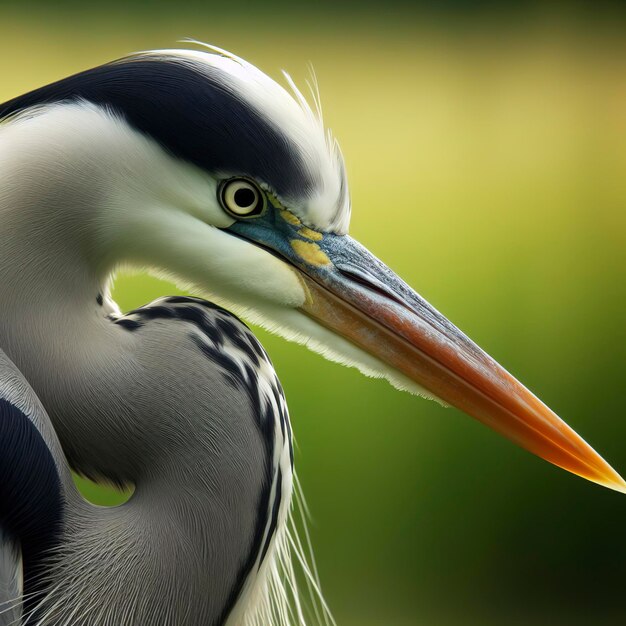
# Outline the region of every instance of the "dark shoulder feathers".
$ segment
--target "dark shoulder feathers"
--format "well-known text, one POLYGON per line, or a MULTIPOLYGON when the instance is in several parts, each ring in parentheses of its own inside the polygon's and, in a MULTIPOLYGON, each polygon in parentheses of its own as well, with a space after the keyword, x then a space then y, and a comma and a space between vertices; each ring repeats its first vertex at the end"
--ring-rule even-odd
POLYGON ((42 563, 47 554, 58 542, 62 524, 63 506, 60 480, 52 454, 38 430, 24 412, 7 399, 0 396, 0 525, 3 531, 19 543, 23 560, 24 594, 35 593, 42 563))

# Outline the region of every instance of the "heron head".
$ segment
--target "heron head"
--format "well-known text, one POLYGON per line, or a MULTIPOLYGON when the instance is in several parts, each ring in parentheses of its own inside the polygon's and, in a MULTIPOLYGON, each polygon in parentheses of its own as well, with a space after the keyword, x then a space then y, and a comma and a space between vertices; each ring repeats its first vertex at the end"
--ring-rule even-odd
POLYGON ((380 261, 347 234, 350 218, 350 201, 343 159, 336 143, 324 129, 318 109, 314 111, 289 79, 291 94, 249 63, 215 48, 213 53, 175 50, 144 53, 81 74, 21 98, 20 107, 72 97, 103 107, 121 123, 98 134, 101 143, 115 143, 116 150, 108 150, 110 170, 119 171, 117 193, 109 193, 107 218, 100 222, 100 239, 126 248, 126 261, 150 265, 172 273, 248 319, 372 376, 384 377, 397 387, 433 397, 459 408, 540 457, 587 479, 626 492, 624 480, 563 421, 380 261), (120 166, 120 143, 130 139, 133 145, 120 166))
MULTIPOLYGON (((319 105, 313 110, 287 75, 290 93, 247 62, 219 50, 217 54, 179 53, 169 59, 197 74, 195 88, 204 84, 206 91, 191 113, 197 117, 197 137, 187 136, 184 151, 197 144, 195 158, 212 182, 212 194, 204 219, 221 239, 233 262, 224 276, 210 275, 200 286, 244 316, 292 340, 300 341, 329 358, 358 367, 363 373, 388 379, 395 386, 452 404, 539 456, 586 479, 626 492, 625 481, 582 439, 553 412, 363 246, 349 236, 350 198, 343 159, 337 144, 323 127, 319 105)), ((153 53, 157 58, 166 59, 168 53, 153 53)))

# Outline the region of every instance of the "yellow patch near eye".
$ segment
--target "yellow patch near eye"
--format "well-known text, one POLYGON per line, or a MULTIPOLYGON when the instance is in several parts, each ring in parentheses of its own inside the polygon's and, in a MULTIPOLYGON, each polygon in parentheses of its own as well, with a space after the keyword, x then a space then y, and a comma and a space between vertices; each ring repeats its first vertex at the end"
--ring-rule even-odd
POLYGON ((298 230, 298 234, 303 237, 315 241, 320 241, 323 237, 322 233, 320 233, 307 227, 303 227, 298 230))
POLYGON ((301 221, 293 214, 286 210, 282 209, 281 208, 280 213, 280 214, 283 219, 290 224, 297 226, 301 224, 301 221))
POLYGON ((270 202, 276 209, 285 210, 284 206, 276 196, 272 193, 268 191, 264 191, 266 196, 270 202))
POLYGON ((293 249, 299 257, 310 265, 319 266, 330 264, 331 262, 327 255, 324 252, 316 243, 307 242, 300 240, 291 240, 290 243, 293 249))

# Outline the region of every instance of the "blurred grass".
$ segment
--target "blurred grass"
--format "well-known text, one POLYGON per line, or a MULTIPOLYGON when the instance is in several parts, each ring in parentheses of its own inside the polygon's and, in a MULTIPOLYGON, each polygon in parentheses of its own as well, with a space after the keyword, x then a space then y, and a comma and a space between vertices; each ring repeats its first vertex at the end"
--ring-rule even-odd
MULTIPOLYGON (((340 22, 321 15, 224 14, 199 20, 191 11, 78 10, 70 16, 41 9, 26 15, 13 6, 0 22, 0 99, 4 100, 33 87, 137 49, 173 46, 183 35, 209 41, 244 56, 277 78, 283 66, 301 83, 311 60, 319 79, 326 121, 339 138, 348 164, 354 208, 352 234, 371 249, 559 413, 619 469, 626 470, 626 423, 624 419, 624 275, 626 228, 626 44, 617 23, 576 24, 550 13, 519 26, 505 21, 461 27, 423 21, 411 13, 356 15, 340 22)), ((314 517, 313 538, 324 588, 340 625, 368 626, 375 624, 625 624, 623 592, 626 575, 626 499, 561 472, 514 447, 457 412, 401 393, 256 329, 273 359, 286 391, 298 444, 297 466, 314 517)), ((120 276, 114 294, 124 310, 175 289, 146 276, 120 276)))

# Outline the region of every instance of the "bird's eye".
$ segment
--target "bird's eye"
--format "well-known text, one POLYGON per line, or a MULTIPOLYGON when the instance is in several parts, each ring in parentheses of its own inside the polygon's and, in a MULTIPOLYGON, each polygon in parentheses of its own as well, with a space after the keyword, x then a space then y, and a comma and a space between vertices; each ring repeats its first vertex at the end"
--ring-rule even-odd
POLYGON ((247 179, 239 178, 234 178, 222 182, 219 189, 218 194, 220 202, 224 209, 235 217, 242 218, 256 217, 260 215, 264 212, 266 203, 264 194, 256 185, 247 179))

